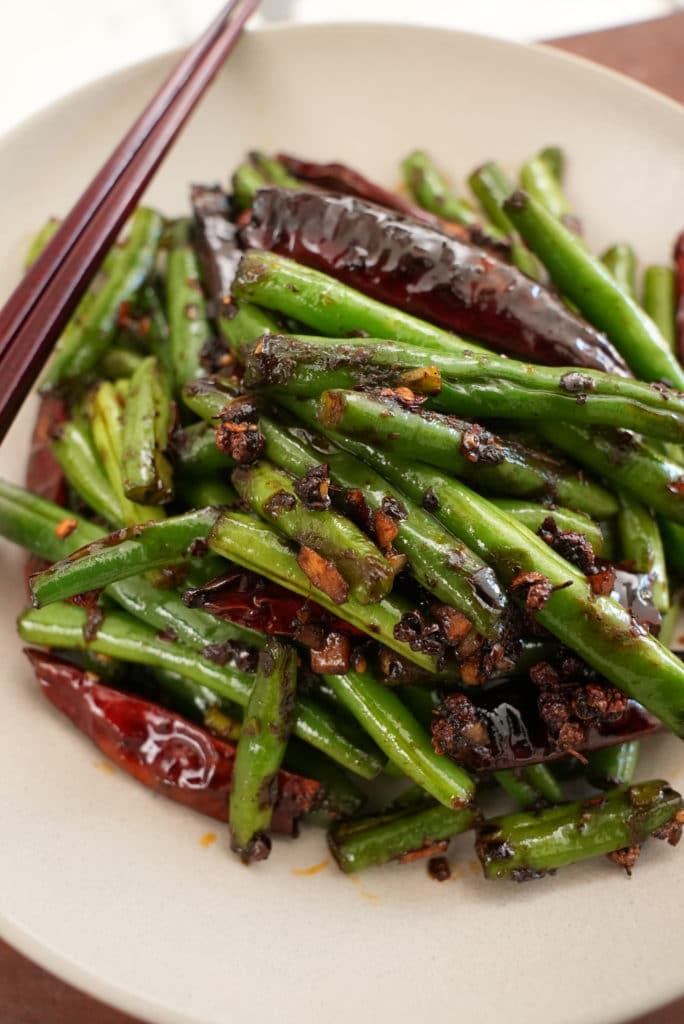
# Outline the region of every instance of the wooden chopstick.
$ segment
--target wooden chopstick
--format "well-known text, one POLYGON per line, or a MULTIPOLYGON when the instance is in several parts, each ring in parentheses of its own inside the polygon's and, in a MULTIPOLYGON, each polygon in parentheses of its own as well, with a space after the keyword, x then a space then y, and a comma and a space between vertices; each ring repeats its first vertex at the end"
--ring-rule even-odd
POLYGON ((58 336, 99 265, 185 121, 235 45, 245 23, 258 5, 260 0, 230 0, 198 41, 186 54, 84 192, 40 258, 24 278, 0 313, 0 440, 4 436, 58 336))

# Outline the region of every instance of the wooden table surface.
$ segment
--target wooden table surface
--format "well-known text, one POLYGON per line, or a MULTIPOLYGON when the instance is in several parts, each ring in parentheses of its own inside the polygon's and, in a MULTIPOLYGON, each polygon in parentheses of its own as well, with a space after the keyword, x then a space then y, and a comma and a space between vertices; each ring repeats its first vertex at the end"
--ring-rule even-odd
MULTIPOLYGON (((684 46, 684 12, 665 18, 552 41, 552 45, 621 71, 659 90, 684 103, 684 62, 681 57, 684 46)), ((84 995, 53 977, 0 941, 0 1024, 143 1024, 84 995)), ((684 1020, 684 999, 631 1023, 636 1024, 681 1024, 684 1020)))

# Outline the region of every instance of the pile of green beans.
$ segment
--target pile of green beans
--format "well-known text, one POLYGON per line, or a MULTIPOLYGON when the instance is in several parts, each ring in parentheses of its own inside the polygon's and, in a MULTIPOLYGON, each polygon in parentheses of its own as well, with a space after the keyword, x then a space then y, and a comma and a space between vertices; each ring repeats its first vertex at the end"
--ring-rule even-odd
MULTIPOLYGON (((65 506, 50 500, 30 473, 28 489, 0 481, 0 534, 49 564, 30 577, 31 606, 18 620, 21 640, 80 661, 114 687, 136 687, 234 747, 230 797, 226 810, 231 849, 246 864, 269 856, 281 772, 296 772, 320 784, 322 795, 305 820, 327 829, 330 852, 344 873, 443 854, 451 837, 472 829, 485 878, 525 880, 604 854, 631 871, 640 844, 654 833, 674 844, 684 821, 681 798, 665 781, 635 781, 640 749, 637 739, 594 751, 572 763, 590 795, 568 802, 562 762, 505 766, 477 778, 459 761, 433 747, 430 728, 444 695, 501 677, 529 691, 534 662, 574 654, 597 684, 618 688, 684 738, 684 666, 669 648, 678 609, 676 588, 684 578, 684 393, 684 372, 676 354, 676 273, 667 265, 645 267, 641 286, 636 250, 621 241, 596 258, 587 247, 565 184, 565 155, 551 146, 525 161, 517 177, 492 160, 467 178, 473 199, 465 198, 427 152, 415 149, 401 163, 404 186, 429 220, 492 245, 541 287, 549 285, 616 346, 634 378, 582 368, 528 365, 378 301, 276 252, 244 252, 226 305, 212 303, 200 225, 140 207, 63 333, 40 388, 65 399, 67 414, 41 441, 69 490, 65 506), (648 628, 595 581, 616 564, 638 575, 656 623, 648 628), (223 617, 204 609, 203 601, 233 584, 244 597, 223 617), (372 791, 373 814, 364 813, 367 786, 382 775, 404 789, 390 803, 372 791), (294 610, 288 622, 256 614, 287 599, 294 610), (536 605, 520 587, 520 580, 547 588, 536 605), (494 793, 510 808, 488 818, 494 793)), ((261 187, 306 188, 277 157, 253 151, 233 173, 231 209, 245 218, 261 187)), ((57 222, 50 220, 31 243, 27 266, 50 240, 57 222)))

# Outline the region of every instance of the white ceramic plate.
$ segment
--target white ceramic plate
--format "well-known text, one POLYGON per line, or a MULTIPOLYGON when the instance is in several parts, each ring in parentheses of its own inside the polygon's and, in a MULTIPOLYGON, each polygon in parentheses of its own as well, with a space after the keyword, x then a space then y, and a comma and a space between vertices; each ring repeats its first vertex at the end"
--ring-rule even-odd
MULTIPOLYGON (((408 1022, 439 1019, 520 1024, 594 1024, 625 1019, 682 994, 684 859, 661 843, 649 845, 631 881, 604 860, 565 871, 555 878, 521 886, 483 882, 477 873, 469 837, 459 840, 454 881, 439 885, 428 879, 424 864, 375 870, 355 880, 329 866, 310 876, 300 871, 327 859, 323 836, 312 830, 296 843, 278 842, 270 862, 246 870, 227 854, 225 832, 207 849, 200 842, 212 823, 154 796, 123 775, 107 773, 96 750, 38 696, 12 627, 23 600, 20 552, 4 544, 0 550, 0 633, 4 667, 0 752, 0 931, 12 943, 77 986, 151 1020, 209 1024, 246 1020, 408 1022)), ((490 156, 513 167, 543 144, 560 141, 571 155, 569 190, 594 245, 628 238, 646 260, 666 260, 674 231, 684 223, 684 112, 674 104, 620 77, 556 53, 453 32, 401 27, 344 25, 271 29, 245 38, 160 173, 148 198, 170 213, 187 210, 187 185, 194 180, 222 180, 245 151, 254 146, 347 160, 387 183, 396 182, 398 161, 412 146, 426 146, 459 177, 490 156)), ((3 201, 0 291, 6 293, 16 280, 27 240, 47 214, 64 211, 175 58, 169 55, 95 83, 28 122, 0 144, 0 179, 3 201)), ((639 771, 684 783, 684 750, 672 738, 649 750, 639 771)), ((27 409, 0 452, 0 474, 21 479, 30 421, 27 409)))

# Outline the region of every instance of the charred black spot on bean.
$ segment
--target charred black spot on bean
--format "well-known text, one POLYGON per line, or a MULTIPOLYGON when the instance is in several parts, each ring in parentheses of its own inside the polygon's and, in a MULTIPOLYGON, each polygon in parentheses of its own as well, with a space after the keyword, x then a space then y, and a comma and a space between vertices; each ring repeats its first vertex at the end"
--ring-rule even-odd
POLYGON ((425 510, 429 512, 434 512, 438 510, 440 506, 440 502, 432 487, 430 487, 424 492, 422 500, 422 505, 425 510))
POLYGON ((199 537, 194 539, 189 548, 190 555, 194 557, 203 557, 208 553, 209 547, 207 540, 203 537, 199 537))
POLYGON ((175 630, 171 627, 167 627, 166 629, 157 631, 156 635, 159 640, 166 642, 174 642, 177 638, 177 634, 175 630))
POLYGON ((278 335, 264 335, 255 344, 251 350, 244 379, 247 386, 258 383, 265 385, 282 385, 288 382, 297 368, 297 361, 289 352, 289 344, 283 344, 284 338, 278 335))

